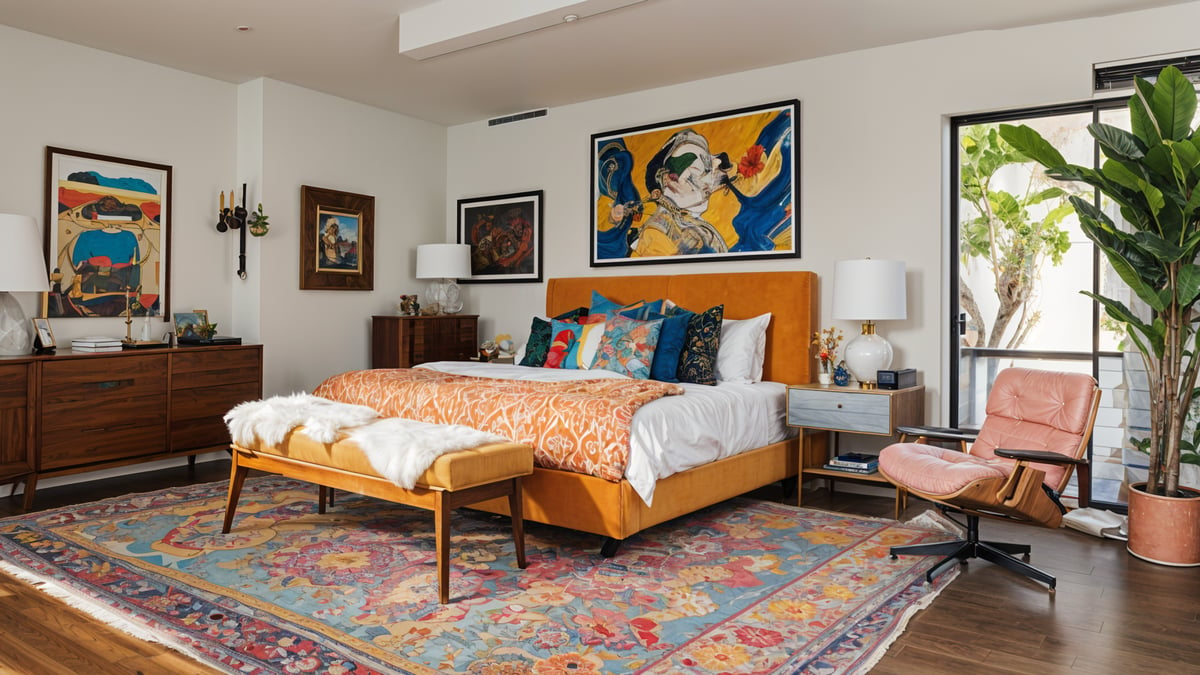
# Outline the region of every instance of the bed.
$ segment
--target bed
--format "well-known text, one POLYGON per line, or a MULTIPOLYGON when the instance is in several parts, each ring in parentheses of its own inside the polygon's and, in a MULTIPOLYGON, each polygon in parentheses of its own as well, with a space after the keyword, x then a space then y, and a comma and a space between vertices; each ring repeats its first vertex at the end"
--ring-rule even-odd
MULTIPOLYGON (((648 503, 628 479, 611 480, 587 474, 538 466, 523 482, 525 519, 592 533, 606 537, 603 553, 613 555, 621 541, 641 530, 797 474, 799 462, 798 440, 794 436, 682 471, 655 481, 652 503, 648 503)), ((723 303, 725 319, 747 319, 770 312, 762 380, 786 384, 811 382, 813 359, 808 345, 817 323, 817 279, 815 273, 800 271, 558 278, 548 281, 545 308, 549 317, 590 303, 593 290, 620 304, 651 298, 668 298, 686 308, 704 308, 723 303)), ((506 500, 493 500, 474 507, 508 515, 506 500)))

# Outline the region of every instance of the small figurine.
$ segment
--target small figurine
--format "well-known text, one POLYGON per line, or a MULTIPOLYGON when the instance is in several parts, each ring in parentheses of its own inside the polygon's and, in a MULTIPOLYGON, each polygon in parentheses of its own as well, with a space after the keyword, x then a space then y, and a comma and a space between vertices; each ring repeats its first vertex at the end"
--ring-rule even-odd
POLYGON ((403 316, 416 316, 420 306, 417 303, 417 295, 413 294, 414 295, 400 295, 400 303, 397 307, 398 313, 403 316))
POLYGON ((850 377, 848 369, 846 368, 844 360, 843 361, 839 361, 835 369, 833 377, 834 384, 838 386, 849 386, 850 377))

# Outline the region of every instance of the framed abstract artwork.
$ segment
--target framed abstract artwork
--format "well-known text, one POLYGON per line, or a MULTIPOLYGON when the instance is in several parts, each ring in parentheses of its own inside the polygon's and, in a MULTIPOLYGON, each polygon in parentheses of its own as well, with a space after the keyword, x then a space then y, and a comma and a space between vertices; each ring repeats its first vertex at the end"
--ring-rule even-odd
POLYGON ((471 245, 471 276, 458 281, 465 283, 509 282, 540 282, 542 278, 542 190, 502 195, 458 200, 458 243, 471 245))
POLYGON ((308 186, 301 186, 300 266, 300 290, 373 290, 373 278, 374 197, 370 196, 308 186))
POLYGON ((51 289, 44 297, 43 315, 47 317, 104 317, 162 315, 169 314, 172 170, 170 166, 47 146, 45 173, 46 208, 45 249, 51 289))
POLYGON ((798 196, 798 136, 799 101, 793 100, 595 134, 591 138, 591 266, 799 257, 798 196))

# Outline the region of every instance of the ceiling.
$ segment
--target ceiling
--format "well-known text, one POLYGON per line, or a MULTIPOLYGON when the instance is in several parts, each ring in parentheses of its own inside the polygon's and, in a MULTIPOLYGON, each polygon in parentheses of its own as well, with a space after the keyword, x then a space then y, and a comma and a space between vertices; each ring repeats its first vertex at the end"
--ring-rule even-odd
POLYGON ((855 50, 977 30, 993 30, 1180 4, 1186 0, 1003 0, 984 2, 943 0, 649 0, 548 27, 420 61, 398 53, 401 14, 412 21, 440 5, 461 17, 484 18, 497 7, 509 9, 586 5, 603 0, 239 0, 8 0, 0 3, 1 24, 233 83, 267 77, 448 126, 539 108, 557 106, 745 70, 855 50))

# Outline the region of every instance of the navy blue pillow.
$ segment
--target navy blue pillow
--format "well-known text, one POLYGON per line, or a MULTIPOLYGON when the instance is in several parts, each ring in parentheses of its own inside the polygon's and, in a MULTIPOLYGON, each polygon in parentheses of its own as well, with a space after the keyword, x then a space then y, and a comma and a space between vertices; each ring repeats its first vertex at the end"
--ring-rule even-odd
POLYGON ((650 370, 650 379, 674 383, 679 381, 677 372, 682 352, 685 344, 689 322, 694 313, 675 306, 666 315, 655 312, 649 313, 646 319, 662 319, 658 340, 650 370))

